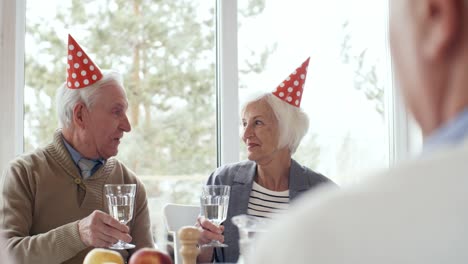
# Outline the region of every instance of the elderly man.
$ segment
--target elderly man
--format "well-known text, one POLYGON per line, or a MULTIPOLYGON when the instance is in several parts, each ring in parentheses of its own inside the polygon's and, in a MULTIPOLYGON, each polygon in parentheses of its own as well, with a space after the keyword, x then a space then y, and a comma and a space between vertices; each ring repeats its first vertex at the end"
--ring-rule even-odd
POLYGON ((318 194, 309 194, 264 236, 260 237, 250 263, 445 263, 468 263, 468 73, 468 1, 456 0, 390 0, 390 41, 396 76, 407 106, 421 127, 425 138, 425 152, 419 159, 403 164, 380 174, 361 185, 340 192, 324 190, 318 194))
POLYGON ((120 76, 117 72, 100 70, 80 47, 73 38, 69 35, 68 54, 67 80, 57 92, 57 111, 62 128, 54 134, 52 143, 31 153, 19 157, 11 163, 3 176, 1 187, 3 201, 0 205, 1 235, 5 236, 8 251, 20 263, 82 263, 87 252, 95 247, 106 247, 120 240, 135 243, 136 249, 119 251, 126 258, 139 248, 153 246, 147 202, 144 186, 128 168, 115 158, 123 134, 131 129, 126 113, 128 103, 120 76), (137 186, 133 218, 126 226, 107 214, 104 185, 108 183, 131 183, 137 186))

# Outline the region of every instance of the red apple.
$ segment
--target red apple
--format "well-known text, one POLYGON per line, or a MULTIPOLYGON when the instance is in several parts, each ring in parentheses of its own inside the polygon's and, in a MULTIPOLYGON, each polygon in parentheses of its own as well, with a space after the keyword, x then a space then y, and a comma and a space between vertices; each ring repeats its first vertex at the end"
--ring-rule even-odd
POLYGON ((130 257, 129 264, 172 264, 172 261, 170 257, 166 254, 156 249, 150 248, 142 248, 138 250, 130 257))

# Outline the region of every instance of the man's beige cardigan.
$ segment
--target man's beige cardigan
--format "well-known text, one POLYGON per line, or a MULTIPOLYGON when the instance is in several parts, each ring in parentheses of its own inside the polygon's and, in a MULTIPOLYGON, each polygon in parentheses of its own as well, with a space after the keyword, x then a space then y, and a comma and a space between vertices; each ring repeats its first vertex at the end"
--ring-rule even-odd
POLYGON ((106 199, 104 193, 104 184, 111 183, 137 183, 137 188, 133 220, 129 224, 131 235, 136 248, 130 251, 121 251, 122 255, 126 258, 137 249, 144 247, 153 247, 148 207, 145 188, 133 172, 115 158, 110 158, 88 179, 82 180, 77 167, 73 161, 63 142, 61 131, 56 131, 53 142, 46 147, 16 158, 4 173, 0 183, 0 234, 7 238, 6 248, 18 263, 32 263, 36 264, 45 263, 82 263, 87 252, 92 249, 84 245, 80 238, 77 221, 91 214, 95 210, 108 211, 106 199))

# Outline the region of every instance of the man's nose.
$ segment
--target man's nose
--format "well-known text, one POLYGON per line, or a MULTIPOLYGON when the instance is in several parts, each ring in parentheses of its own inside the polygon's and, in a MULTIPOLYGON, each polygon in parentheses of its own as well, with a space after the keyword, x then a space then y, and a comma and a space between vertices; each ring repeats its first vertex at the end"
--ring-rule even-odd
POLYGON ((121 121, 120 124, 119 128, 126 132, 130 132, 131 130, 131 126, 127 115, 124 115, 124 116, 121 121))

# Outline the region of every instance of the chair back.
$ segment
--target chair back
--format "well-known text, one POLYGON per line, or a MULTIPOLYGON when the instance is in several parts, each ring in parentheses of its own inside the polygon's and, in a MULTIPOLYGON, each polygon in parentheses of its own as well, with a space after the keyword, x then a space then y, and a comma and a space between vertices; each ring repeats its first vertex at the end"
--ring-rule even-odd
POLYGON ((165 205, 163 209, 164 216, 166 225, 168 232, 172 233, 174 240, 174 264, 182 264, 182 258, 180 254, 180 241, 177 233, 180 228, 184 226, 194 226, 198 217, 200 213, 200 206, 195 205, 191 205, 175 204, 171 203, 165 205))

